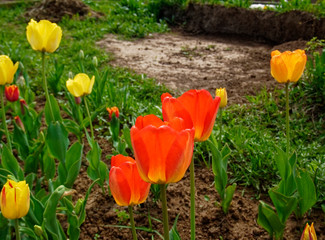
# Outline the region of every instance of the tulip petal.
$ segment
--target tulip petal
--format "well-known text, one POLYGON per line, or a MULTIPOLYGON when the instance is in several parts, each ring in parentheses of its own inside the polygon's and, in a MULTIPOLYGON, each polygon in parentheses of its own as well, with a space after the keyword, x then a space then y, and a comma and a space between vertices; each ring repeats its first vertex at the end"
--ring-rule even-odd
POLYGON ((109 185, 113 196, 117 204, 121 206, 127 206, 129 205, 130 197, 130 193, 131 191, 127 181, 124 174, 123 173, 120 168, 116 167, 112 167, 110 171, 109 178, 109 185))
POLYGON ((303 71, 304 71, 307 59, 307 56, 305 54, 301 55, 298 53, 297 52, 296 57, 297 59, 293 69, 292 75, 290 79, 290 82, 297 82, 303 73, 303 71))
POLYGON ((210 105, 209 103, 209 108, 206 115, 203 126, 204 126, 202 133, 202 134, 200 137, 200 141, 206 141, 210 136, 213 129, 213 128, 217 114, 220 104, 221 100, 220 97, 216 97, 210 105))
POLYGON ((76 97, 80 97, 83 96, 83 89, 80 83, 72 80, 70 79, 66 82, 66 86, 68 90, 72 95, 76 97))
POLYGON ((44 40, 42 35, 40 34, 39 29, 37 22, 32 19, 29 23, 26 29, 26 31, 27 39, 31 46, 33 50, 39 51, 43 51, 44 45, 44 40))
POLYGON ((51 33, 49 35, 46 44, 45 48, 47 52, 52 53, 58 48, 61 41, 62 35, 62 31, 60 27, 59 26, 55 26, 55 27, 51 33))
POLYGON ((286 83, 288 80, 288 70, 286 65, 282 57, 278 55, 272 57, 270 64, 271 66, 271 75, 280 83, 286 83))
POLYGON ((94 86, 95 76, 93 76, 90 81, 89 84, 88 88, 86 93, 89 94, 92 92, 93 84, 94 86))

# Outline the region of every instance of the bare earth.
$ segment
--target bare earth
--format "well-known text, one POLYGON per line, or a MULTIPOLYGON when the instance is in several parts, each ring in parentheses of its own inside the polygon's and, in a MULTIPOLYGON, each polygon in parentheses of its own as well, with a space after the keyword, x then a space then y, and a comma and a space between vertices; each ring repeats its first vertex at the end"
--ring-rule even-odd
MULTIPOLYGON (((126 67, 134 70, 140 74, 145 74, 150 77, 154 78, 160 83, 164 84, 176 93, 180 94, 190 89, 208 89, 214 96, 215 88, 225 87, 228 93, 229 103, 242 103, 246 102, 245 96, 255 94, 260 90, 265 87, 270 90, 279 85, 275 81, 270 74, 270 54, 273 49, 282 49, 281 45, 275 47, 270 45, 228 37, 204 36, 203 35, 197 36, 185 35, 178 32, 163 34, 154 34, 144 39, 129 41, 119 40, 115 35, 108 35, 102 40, 98 44, 108 51, 114 53, 115 59, 110 63, 115 66, 126 67)), ((286 45, 286 50, 294 50, 298 48, 304 48, 305 41, 296 41, 286 45)))

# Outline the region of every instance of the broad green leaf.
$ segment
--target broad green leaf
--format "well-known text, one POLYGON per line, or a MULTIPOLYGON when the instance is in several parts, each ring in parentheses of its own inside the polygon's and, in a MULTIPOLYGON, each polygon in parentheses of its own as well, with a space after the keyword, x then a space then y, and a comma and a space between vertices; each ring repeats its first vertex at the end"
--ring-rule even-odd
POLYGON ((6 220, 6 218, 2 216, 1 211, 0 214, 0 239, 6 240, 10 240, 11 238, 11 237, 9 233, 9 222, 7 218, 6 220))
POLYGON ((275 233, 278 239, 280 235, 281 236, 282 236, 284 231, 285 225, 281 223, 279 218, 270 206, 262 201, 261 200, 259 205, 258 212, 258 216, 257 223, 262 227, 269 233, 271 237, 272 237, 275 233))
POLYGON ((108 176, 108 169, 107 165, 103 162, 101 160, 99 167, 100 177, 102 185, 107 178, 108 176))
POLYGON ((290 176, 292 172, 288 157, 286 153, 280 148, 276 147, 277 151, 277 154, 275 158, 277 167, 279 171, 279 173, 282 179, 286 179, 290 176))
POLYGON ((3 167, 4 168, 9 171, 19 180, 23 180, 24 178, 23 173, 19 165, 17 160, 7 146, 4 143, 3 147, 3 151, 2 154, 1 163, 3 167))
POLYGON ((22 159, 26 159, 26 158, 29 154, 29 145, 26 134, 21 128, 17 127, 17 124, 14 124, 13 142, 17 145, 18 150, 19 154, 20 155, 22 159))
POLYGON ((68 151, 67 154, 66 166, 68 173, 66 180, 64 184, 66 187, 71 188, 73 184, 79 173, 81 165, 82 154, 83 146, 78 142, 77 142, 73 144, 68 151))
POLYGON ((98 170, 100 160, 101 158, 101 150, 97 142, 93 142, 92 140, 92 147, 90 151, 89 151, 87 155, 87 159, 91 168, 96 170, 97 168, 98 170))
POLYGON ((47 125, 49 125, 53 122, 59 121, 57 122, 62 122, 62 119, 60 113, 60 109, 58 103, 56 99, 53 95, 50 95, 49 98, 50 102, 48 101, 46 101, 45 108, 45 117, 47 125), (53 118, 55 119, 52 119, 52 115, 51 113, 50 106, 51 106, 53 114, 53 118))
POLYGON ((224 213, 227 214, 229 209, 230 204, 233 198, 234 193, 236 189, 237 184, 235 183, 231 185, 226 188, 225 194, 225 198, 221 203, 222 208, 224 213))
POLYGON ((54 158, 53 158, 48 154, 47 150, 43 157, 43 166, 44 174, 47 179, 53 179, 55 175, 56 171, 56 167, 54 158))
POLYGON ((282 179, 279 184, 279 187, 277 191, 281 193, 286 196, 290 197, 291 196, 296 192, 297 188, 295 179, 292 173, 287 179, 282 179))
POLYGON ((46 138, 46 142, 49 150, 52 155, 57 159, 65 165, 65 161, 67 149, 69 144, 68 133, 64 127, 61 122, 56 122, 54 123, 50 123, 48 129, 46 138))
POLYGON ((26 223, 28 227, 33 228, 35 224, 36 225, 41 225, 43 221, 43 217, 44 207, 42 203, 37 199, 35 198, 33 194, 31 194, 30 199, 30 209, 28 213, 25 217, 26 223))
POLYGON ((20 232, 25 234, 32 238, 33 239, 37 239, 37 237, 32 229, 27 227, 20 226, 19 228, 20 232))
POLYGON ((308 172, 301 170, 297 176, 296 175, 297 190, 299 195, 298 202, 298 217, 302 218, 304 214, 317 202, 316 189, 313 181, 310 176, 308 172))
POLYGON ((44 221, 45 229, 50 232, 51 237, 55 240, 63 240, 61 235, 60 230, 59 224, 56 217, 56 210, 60 199, 65 191, 65 187, 61 185, 53 192, 47 201, 45 206, 44 215, 44 221))
POLYGON ((295 197, 291 196, 289 197, 284 195, 279 192, 278 192, 276 188, 273 188, 268 191, 269 195, 277 211, 280 220, 285 226, 285 223, 292 212, 296 207, 297 205, 297 200, 295 197))
POLYGON ((123 130, 123 136, 127 144, 127 147, 131 149, 132 152, 133 150, 133 149, 131 141, 130 132, 130 128, 126 125, 124 125, 123 130))

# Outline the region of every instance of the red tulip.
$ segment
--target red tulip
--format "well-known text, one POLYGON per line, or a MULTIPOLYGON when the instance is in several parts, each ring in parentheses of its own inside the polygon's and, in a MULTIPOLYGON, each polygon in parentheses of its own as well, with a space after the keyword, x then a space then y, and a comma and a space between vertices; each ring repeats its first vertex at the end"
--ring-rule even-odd
POLYGON ((136 164, 135 159, 121 155, 111 157, 111 169, 109 175, 109 185, 113 196, 117 204, 121 206, 131 206, 139 204, 144 202, 148 195, 151 184, 143 181, 139 174, 136 164))
POLYGON ((24 131, 25 131, 24 125, 19 116, 15 116, 14 118, 17 125, 24 131))
POLYGON ((14 85, 9 85, 11 86, 5 86, 5 95, 8 101, 13 102, 17 101, 19 98, 19 91, 18 86, 14 85))
POLYGON ((113 113, 116 117, 117 119, 119 116, 119 109, 117 107, 113 107, 111 108, 107 108, 107 110, 109 114, 109 119, 112 119, 113 113))
POLYGON ((178 117, 184 119, 186 125, 189 129, 192 125, 195 129, 195 141, 204 141, 208 139, 212 131, 216 117, 220 102, 220 97, 216 96, 214 100, 211 95, 208 91, 203 89, 204 90, 190 90, 186 92, 181 96, 177 98, 173 98, 170 94, 166 93, 161 96, 162 104, 162 111, 164 120, 167 121, 175 117, 178 117))
POLYGON ((177 118, 172 119, 170 122, 164 122, 155 115, 139 116, 135 124, 131 129, 131 140, 138 169, 140 175, 145 181, 158 184, 164 184, 174 182, 178 182, 184 175, 191 162, 194 144, 194 129, 185 128, 184 120, 177 118))

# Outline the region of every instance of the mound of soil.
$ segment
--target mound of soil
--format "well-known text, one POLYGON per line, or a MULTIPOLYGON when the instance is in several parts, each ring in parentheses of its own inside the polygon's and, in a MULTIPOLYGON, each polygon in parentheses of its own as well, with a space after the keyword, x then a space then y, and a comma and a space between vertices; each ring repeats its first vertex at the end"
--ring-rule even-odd
POLYGON ((81 19, 86 16, 99 17, 99 13, 94 11, 80 0, 45 0, 47 1, 42 1, 29 9, 27 11, 25 14, 25 18, 29 21, 32 17, 33 19, 38 21, 44 19, 46 19, 52 22, 58 22, 65 16, 71 17, 78 14, 81 19))
POLYGON ((184 30, 191 33, 216 34, 222 33, 246 36, 255 40, 261 41, 265 41, 277 44, 300 39, 309 40, 314 37, 317 37, 321 39, 325 38, 325 18, 316 18, 313 14, 299 11, 291 11, 283 13, 279 13, 274 11, 265 11, 254 9, 248 9, 233 7, 229 8, 219 5, 189 4, 187 9, 183 12, 182 21, 185 20, 184 30))

